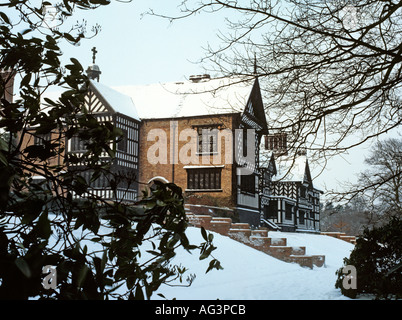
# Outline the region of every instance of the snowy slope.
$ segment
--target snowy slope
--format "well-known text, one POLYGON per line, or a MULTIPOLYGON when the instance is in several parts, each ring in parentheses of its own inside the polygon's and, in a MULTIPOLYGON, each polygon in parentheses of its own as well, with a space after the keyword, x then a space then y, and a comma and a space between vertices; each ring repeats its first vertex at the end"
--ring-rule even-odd
MULTIPOLYGON (((289 246, 306 246, 306 254, 324 254, 326 258, 326 266, 321 268, 307 269, 295 264, 283 262, 252 248, 224 236, 214 233, 214 244, 218 247, 212 254, 220 261, 225 270, 213 270, 205 274, 209 260, 200 261, 195 253, 191 255, 183 250, 179 251, 173 262, 189 268, 191 273, 195 273, 196 277, 191 287, 176 287, 162 286, 158 292, 163 294, 167 299, 175 298, 181 300, 212 300, 216 299, 237 300, 256 300, 287 299, 322 300, 347 299, 334 286, 336 279, 335 271, 343 265, 343 258, 349 255, 354 246, 350 243, 327 236, 308 234, 302 234, 275 232, 270 232, 268 237, 287 237, 289 246)), ((203 242, 199 229, 191 227, 187 232, 190 242, 196 244, 203 242)), ((152 299, 160 299, 155 294, 152 299)))

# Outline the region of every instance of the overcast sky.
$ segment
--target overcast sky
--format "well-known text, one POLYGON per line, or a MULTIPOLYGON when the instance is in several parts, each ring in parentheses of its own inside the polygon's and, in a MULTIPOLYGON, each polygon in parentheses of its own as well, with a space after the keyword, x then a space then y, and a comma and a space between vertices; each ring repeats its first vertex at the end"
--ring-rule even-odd
POLYGON ((78 47, 66 47, 64 51, 66 57, 72 56, 78 58, 85 68, 92 63, 92 55, 91 48, 95 46, 98 52, 96 60, 102 71, 101 80, 105 85, 114 86, 133 84, 146 84, 158 82, 180 81, 186 79, 193 74, 199 74, 203 72, 202 67, 196 63, 204 54, 203 48, 210 42, 216 43, 217 39, 215 35, 219 29, 224 27, 224 17, 218 15, 198 16, 176 21, 172 23, 166 19, 142 14, 151 8, 163 14, 174 14, 179 12, 176 6, 180 1, 152 0, 134 1, 130 3, 122 3, 114 2, 110 5, 91 11, 81 11, 76 14, 73 21, 84 19, 88 20, 88 29, 96 23, 101 24, 101 31, 95 38, 85 41, 78 47))

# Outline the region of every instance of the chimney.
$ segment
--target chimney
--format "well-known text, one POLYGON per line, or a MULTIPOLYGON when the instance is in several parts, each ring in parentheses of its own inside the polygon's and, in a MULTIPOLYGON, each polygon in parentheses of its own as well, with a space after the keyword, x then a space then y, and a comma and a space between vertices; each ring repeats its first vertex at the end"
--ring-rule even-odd
POLYGON ((191 75, 189 78, 190 81, 194 83, 203 82, 209 81, 211 78, 212 77, 208 74, 205 74, 201 75, 191 75))

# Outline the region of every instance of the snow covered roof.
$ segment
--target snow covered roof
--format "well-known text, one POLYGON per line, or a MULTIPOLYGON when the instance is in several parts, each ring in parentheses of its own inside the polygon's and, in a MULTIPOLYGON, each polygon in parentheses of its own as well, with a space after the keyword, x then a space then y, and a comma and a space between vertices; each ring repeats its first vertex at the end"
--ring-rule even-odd
POLYGON ((198 81, 185 81, 144 85, 115 87, 114 89, 132 98, 138 111, 139 117, 144 119, 181 117, 233 113, 243 111, 250 95, 254 82, 243 78, 233 77, 225 77, 227 78, 206 79, 202 79, 198 81))
POLYGON ((298 155, 296 156, 284 156, 278 157, 275 161, 277 170, 277 174, 273 178, 274 181, 282 181, 303 182, 308 169, 308 164, 306 155, 298 155))
MULTIPOLYGON (((136 107, 131 97, 124 94, 98 82, 90 80, 90 86, 96 90, 96 94, 100 95, 103 100, 107 104, 107 108, 111 108, 110 112, 117 112, 128 116, 134 119, 140 120, 136 107)), ((46 95, 42 96, 41 107, 45 113, 49 106, 48 103, 43 98, 48 98, 54 101, 58 100, 63 92, 64 91, 56 90, 54 91, 46 92, 46 95)))
POLYGON ((134 119, 140 120, 136 107, 131 97, 124 94, 98 82, 91 80, 90 79, 90 83, 103 98, 109 105, 114 111, 128 116, 134 119))
POLYGON ((151 85, 131 85, 115 87, 112 88, 96 81, 90 80, 90 84, 103 99, 113 111, 126 115, 138 120, 143 119, 155 119, 198 116, 219 114, 238 113, 243 113, 255 83, 255 79, 237 77, 211 78, 203 78, 199 80, 191 80, 176 82, 149 84, 151 85))

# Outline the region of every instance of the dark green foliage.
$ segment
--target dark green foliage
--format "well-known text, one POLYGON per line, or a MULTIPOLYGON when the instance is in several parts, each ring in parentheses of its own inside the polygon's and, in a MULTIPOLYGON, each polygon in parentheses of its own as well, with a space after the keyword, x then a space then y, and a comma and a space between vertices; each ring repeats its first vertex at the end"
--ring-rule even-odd
POLYGON ((352 265, 356 267, 357 275, 357 289, 344 289, 342 283, 343 278, 342 269, 337 270, 338 278, 336 282, 336 287, 341 289, 342 293, 349 297, 354 298, 359 294, 372 294, 379 298, 402 298, 402 220, 398 218, 394 217, 384 226, 370 230, 366 229, 361 237, 357 239, 356 245, 349 258, 344 259, 344 265, 352 265))
MULTIPOLYGON (((100 123, 83 108, 88 81, 78 60, 74 59, 63 68, 59 59, 61 53, 59 42, 77 43, 86 36, 79 27, 63 32, 61 23, 55 30, 43 27, 45 12, 38 1, 39 7, 34 7, 29 1, 9 1, 8 9, 19 13, 21 20, 18 25, 14 26, 5 12, 0 12, 0 71, 12 71, 1 75, 0 87, 0 299, 148 299, 163 284, 181 284, 187 269, 173 264, 172 260, 178 247, 182 247, 189 251, 199 250, 202 259, 208 258, 215 248, 212 244, 212 236, 207 235, 203 244, 191 245, 185 234, 187 223, 183 205, 182 190, 173 184, 157 184, 157 188, 136 204, 125 204, 117 199, 107 202, 96 196, 76 197, 87 193, 91 182, 102 176, 109 176, 114 191, 122 176, 111 171, 111 162, 115 154, 110 146, 120 138, 122 132, 109 123, 100 123), (78 135, 85 143, 87 152, 77 155, 63 152, 66 140, 78 135), (46 91, 54 86, 65 88, 58 100, 44 99, 48 107, 44 110, 41 101, 46 91), (12 74, 19 78, 18 99, 11 101, 4 98, 12 80, 12 74), (57 272, 55 288, 44 286, 46 266, 54 266, 57 272), (67 164, 85 163, 84 170, 91 172, 91 181, 86 181, 77 170, 65 170, 67 164), (51 140, 43 140, 41 144, 27 145, 26 140, 40 138, 51 133, 51 140), (27 27, 24 32, 19 31, 24 23, 27 27), (39 176, 43 177, 42 181, 33 180, 39 176)), ((62 22, 79 9, 92 9, 101 5, 107 5, 110 1, 64 0, 57 5, 57 14, 62 22)), ((217 259, 212 259, 208 270, 221 268, 217 259)), ((190 275, 188 283, 195 277, 190 275)))

